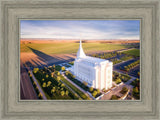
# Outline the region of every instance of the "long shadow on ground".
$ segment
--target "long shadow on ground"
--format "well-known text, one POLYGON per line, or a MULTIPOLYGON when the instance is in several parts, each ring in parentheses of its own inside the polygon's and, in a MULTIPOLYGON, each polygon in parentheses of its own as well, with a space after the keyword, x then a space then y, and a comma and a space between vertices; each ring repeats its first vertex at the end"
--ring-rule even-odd
POLYGON ((38 50, 32 48, 28 46, 28 48, 32 50, 32 52, 38 56, 38 58, 36 59, 31 59, 31 61, 26 62, 26 65, 29 67, 35 67, 33 64, 37 65, 35 66, 38 67, 43 67, 47 65, 59 64, 65 62, 69 62, 74 60, 74 58, 64 55, 64 58, 56 56, 54 57, 46 54, 38 50))

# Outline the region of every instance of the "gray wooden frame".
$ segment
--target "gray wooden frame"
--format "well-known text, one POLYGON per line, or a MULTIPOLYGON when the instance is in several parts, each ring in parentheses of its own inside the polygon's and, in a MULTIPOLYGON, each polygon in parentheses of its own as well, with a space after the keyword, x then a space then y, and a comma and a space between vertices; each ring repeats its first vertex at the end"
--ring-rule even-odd
POLYGON ((0 30, 1 59, 1 71, 0 76, 1 74, 0 85, 1 83, 0 96, 1 100, 0 105, 1 110, 0 113, 0 119, 4 120, 7 119, 76 119, 105 119, 159 119, 159 100, 158 102, 160 96, 159 91, 159 60, 159 37, 159 13, 160 0, 139 0, 135 1, 131 0, 114 0, 116 1, 108 0, 66 0, 48 0, 44 1, 40 0, 0 0, 1 14, 0 24, 1 32, 0 30), (20 67, 19 60, 20 55, 19 51, 20 47, 19 34, 19 19, 137 19, 141 20, 141 100, 137 101, 62 101, 25 101, 19 100, 19 89, 20 67))

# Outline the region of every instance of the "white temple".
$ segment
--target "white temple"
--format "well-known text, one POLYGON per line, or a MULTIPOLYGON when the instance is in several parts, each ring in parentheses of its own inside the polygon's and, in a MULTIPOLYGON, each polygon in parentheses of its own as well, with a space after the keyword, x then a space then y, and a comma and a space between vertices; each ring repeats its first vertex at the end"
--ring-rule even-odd
POLYGON ((83 50, 81 41, 80 40, 79 48, 77 54, 77 58, 75 60, 73 70, 74 75, 81 81, 86 81, 90 87, 97 88, 101 90, 104 89, 102 88, 108 89, 112 87, 112 77, 113 63, 107 60, 102 59, 88 56, 86 56, 83 50))

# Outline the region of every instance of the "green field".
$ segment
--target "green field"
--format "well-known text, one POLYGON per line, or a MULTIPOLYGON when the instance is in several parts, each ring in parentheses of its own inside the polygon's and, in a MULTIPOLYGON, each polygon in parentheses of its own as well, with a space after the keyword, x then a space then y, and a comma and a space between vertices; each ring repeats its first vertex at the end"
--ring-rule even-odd
POLYGON ((132 49, 127 51, 121 52, 128 55, 132 55, 138 57, 140 56, 140 50, 138 49, 132 49))
MULTIPOLYGON (((31 43, 29 44, 21 44, 21 50, 19 51, 24 52, 32 52, 33 50, 37 50, 42 52, 46 54, 65 54, 76 53, 79 47, 79 43, 43 43, 45 44, 39 43, 41 44, 35 43, 31 43)), ((115 44, 99 43, 83 43, 83 48, 86 53, 90 52, 99 51, 114 50, 118 50, 128 48, 132 46, 130 45, 115 44)))

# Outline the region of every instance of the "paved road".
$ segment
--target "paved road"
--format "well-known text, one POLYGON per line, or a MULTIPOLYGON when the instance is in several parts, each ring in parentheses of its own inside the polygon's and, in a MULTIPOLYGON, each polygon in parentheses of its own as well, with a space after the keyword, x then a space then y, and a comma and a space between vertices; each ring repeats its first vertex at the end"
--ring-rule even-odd
POLYGON ((120 69, 120 66, 123 70, 124 66, 126 66, 138 60, 139 59, 129 59, 131 60, 124 61, 114 65, 114 69, 120 69))
POLYGON ((26 69, 22 68, 21 69, 20 84, 20 99, 23 100, 27 100, 25 99, 30 100, 34 100, 38 99, 37 95, 32 84, 27 72, 26 69))
POLYGON ((39 84, 32 71, 30 71, 30 75, 31 74, 34 81, 35 82, 36 82, 38 88, 40 93, 41 93, 44 100, 48 100, 47 99, 42 89, 41 90, 41 86, 39 84))
POLYGON ((140 70, 140 65, 137 65, 137 66, 131 69, 128 73, 128 74, 139 78, 138 74, 137 74, 140 70))
POLYGON ((114 65, 113 67, 114 71, 118 71, 124 74, 129 73, 127 74, 135 77, 139 77, 138 76, 137 74, 140 68, 140 66, 139 65, 133 68, 128 72, 120 70, 120 66, 123 70, 124 66, 130 65, 128 64, 132 63, 133 63, 133 62, 138 60, 138 58, 136 59, 132 59, 125 61, 122 62, 114 65))

